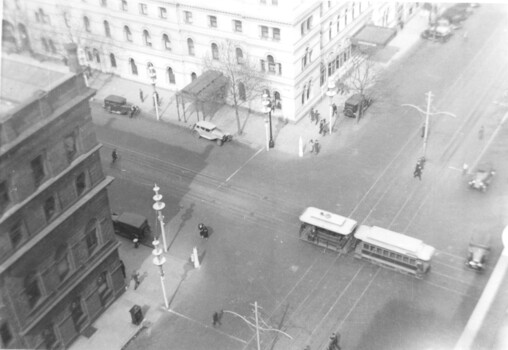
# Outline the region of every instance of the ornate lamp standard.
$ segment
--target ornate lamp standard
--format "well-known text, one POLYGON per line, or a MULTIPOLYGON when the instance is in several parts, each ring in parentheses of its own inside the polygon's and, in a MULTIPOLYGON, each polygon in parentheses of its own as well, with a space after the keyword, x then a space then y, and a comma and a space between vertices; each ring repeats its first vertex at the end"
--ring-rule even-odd
POLYGON ((152 80, 153 92, 153 98, 156 114, 157 121, 161 120, 160 119, 158 101, 159 103, 158 94, 156 88, 156 80, 157 78, 156 71, 152 64, 150 64, 148 68, 148 72, 151 80, 152 80))
POLYGON ((162 199, 162 195, 157 192, 161 189, 155 184, 153 189, 155 193, 153 197, 155 203, 153 204, 153 208, 156 212, 158 221, 159 221, 163 243, 163 246, 164 252, 167 252, 167 246, 166 242, 165 231, 164 216, 163 216, 161 211, 165 208, 165 203, 161 201, 162 199))
POLYGON ((337 93, 337 91, 335 83, 331 77, 329 77, 328 80, 328 85, 326 94, 330 99, 330 105, 329 124, 329 132, 331 135, 332 131, 332 129, 333 123, 332 125, 333 109, 333 98, 337 93))
POLYGON ((154 246, 154 250, 152 251, 153 257, 154 255, 153 261, 154 265, 158 266, 159 268, 160 278, 163 296, 166 309, 170 308, 169 307, 168 301, 165 288, 164 279, 164 274, 163 265, 166 261, 165 257, 163 256, 162 255, 162 250, 159 245, 160 242, 155 238, 153 242, 152 243, 154 246))
POLYGON ((269 148, 273 148, 274 146, 274 142, 272 132, 272 112, 274 108, 275 101, 272 101, 269 96, 266 90, 262 95, 263 113, 268 114, 269 126, 269 138, 267 150, 269 148))

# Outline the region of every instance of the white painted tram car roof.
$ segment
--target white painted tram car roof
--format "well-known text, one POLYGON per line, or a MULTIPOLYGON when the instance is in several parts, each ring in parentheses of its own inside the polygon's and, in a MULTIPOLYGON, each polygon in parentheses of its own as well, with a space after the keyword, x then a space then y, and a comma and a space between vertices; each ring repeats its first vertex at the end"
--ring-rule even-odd
POLYGON ((332 213, 313 207, 308 207, 304 211, 299 218, 302 222, 306 223, 343 235, 347 235, 351 234, 357 225, 357 221, 349 218, 344 217, 340 215, 332 213))

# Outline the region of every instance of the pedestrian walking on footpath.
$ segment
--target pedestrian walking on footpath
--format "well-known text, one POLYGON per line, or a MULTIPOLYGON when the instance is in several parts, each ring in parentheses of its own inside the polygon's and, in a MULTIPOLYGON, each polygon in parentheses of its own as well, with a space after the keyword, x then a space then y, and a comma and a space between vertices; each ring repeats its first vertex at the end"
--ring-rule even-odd
POLYGON ((333 116, 337 116, 338 110, 337 106, 334 102, 332 105, 332 114, 333 116))
POLYGON ((332 334, 330 337, 330 341, 328 349, 333 350, 340 350, 339 341, 339 337, 336 333, 332 333, 332 334))
POLYGON ((138 248, 140 243, 139 240, 139 238, 136 234, 133 240, 134 248, 138 249, 136 248, 138 248))
POLYGON ((326 136, 329 132, 329 123, 325 121, 323 123, 323 136, 326 136))
POLYGON ((136 290, 140 284, 140 278, 139 271, 138 273, 135 269, 132 274, 132 281, 133 279, 135 284, 134 286, 134 290, 136 290))
POLYGON ((112 164, 115 164, 118 159, 118 154, 116 149, 113 149, 111 156, 112 158, 112 164))
POLYGON ((144 102, 144 94, 142 89, 139 89, 139 95, 141 102, 144 102))
POLYGON ((319 134, 321 135, 323 134, 324 126, 325 121, 322 119, 319 123, 319 134))
POLYGON ((137 108, 135 105, 132 105, 130 109, 130 118, 133 118, 137 108))
POLYGON ((313 153, 315 149, 315 145, 313 140, 311 139, 309 143, 310 147, 310 153, 313 153))
POLYGON ((318 111, 314 111, 314 115, 315 125, 317 125, 318 124, 320 119, 320 115, 318 111))
POLYGON ((479 140, 483 140, 484 134, 484 126, 482 125, 479 130, 478 132, 478 136, 479 140))
POLYGON ((123 260, 120 260, 120 267, 122 274, 125 280, 126 276, 126 272, 125 267, 123 260))
POLYGON ((310 117, 311 123, 314 122, 315 118, 315 113, 313 108, 311 108, 310 113, 310 117))
POLYGON ((314 142, 314 149, 316 156, 320 151, 320 145, 318 140, 316 139, 314 142))

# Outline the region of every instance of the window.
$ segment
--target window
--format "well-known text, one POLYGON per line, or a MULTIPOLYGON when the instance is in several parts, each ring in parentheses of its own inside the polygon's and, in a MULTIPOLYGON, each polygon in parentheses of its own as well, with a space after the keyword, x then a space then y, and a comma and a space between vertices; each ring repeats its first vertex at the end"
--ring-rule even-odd
POLYGON ((268 72, 273 73, 275 73, 275 65, 273 56, 269 55, 267 57, 268 68, 268 72))
POLYGON ((275 109, 282 109, 281 101, 281 97, 279 92, 278 91, 274 91, 275 109))
POLYGON ((8 190, 7 181, 4 181, 0 182, 0 215, 7 208, 10 203, 10 199, 8 190))
POLYGON ((11 241, 13 248, 17 248, 20 242, 22 241, 24 230, 23 222, 21 220, 17 220, 10 228, 9 231, 9 237, 11 241))
POLYGON ((35 306, 41 297, 41 292, 38 281, 36 273, 30 273, 25 277, 23 285, 24 285, 24 294, 29 307, 31 310, 35 306))
POLYGON ((110 56, 110 61, 111 67, 115 68, 117 67, 115 55, 112 53, 110 53, 109 58, 110 56))
POLYGON ((311 15, 307 20, 307 30, 309 31, 312 27, 312 19, 313 19, 311 15))
POLYGON ((97 284, 99 297, 101 302, 102 306, 105 306, 109 298, 112 294, 107 282, 107 272, 105 271, 101 273, 97 279, 97 284))
POLYGON ((148 31, 147 30, 143 30, 143 40, 145 45, 151 47, 152 45, 150 35, 148 31))
POLYGON ((101 6, 103 7, 107 7, 107 0, 101 0, 101 6))
POLYGON ((88 17, 86 16, 83 17, 83 22, 85 30, 88 32, 90 32, 91 31, 90 26, 90 22, 88 17))
POLYGON ((323 86, 325 82, 326 78, 326 68, 324 64, 322 63, 321 62, 320 69, 320 86, 323 86))
POLYGON ((346 27, 348 23, 348 9, 345 9, 344 12, 344 23, 346 27))
POLYGON ((194 46, 193 40, 190 38, 188 38, 187 41, 188 49, 188 53, 190 56, 194 56, 195 55, 194 46))
POLYGON ((337 32, 338 34, 341 30, 341 17, 339 14, 337 17, 337 32))
POLYGON ((40 185, 46 174, 45 174, 42 156, 40 155, 31 161, 31 168, 35 186, 37 187, 40 185))
POLYGON ((330 41, 332 38, 332 22, 330 22, 329 24, 328 31, 328 35, 330 41))
POLYGON ((56 201, 54 197, 55 196, 49 196, 45 201, 43 205, 44 213, 47 221, 50 221, 53 217, 56 212, 56 201))
POLYGON ((12 341, 13 337, 8 324, 7 322, 3 322, 1 326, 0 327, 0 335, 2 342, 2 347, 7 347, 11 341, 12 341))
POLYGON ((243 82, 239 82, 238 85, 238 94, 241 101, 246 101, 246 91, 245 86, 243 82))
POLYGON ((65 245, 60 245, 57 249, 55 255, 55 260, 56 264, 55 265, 57 274, 58 274, 60 282, 62 282, 68 274, 70 270, 70 266, 68 258, 67 250, 67 246, 65 245))
POLYGON ((167 12, 166 8, 162 7, 159 7, 159 17, 163 19, 166 19, 167 17, 167 12))
POLYGON ((107 20, 103 20, 105 21, 103 22, 105 35, 107 37, 111 37, 110 26, 108 21, 107 20))
POLYGON ((213 43, 211 45, 212 54, 212 58, 215 60, 218 60, 219 58, 219 52, 217 44, 213 43))
POLYGON ((97 49, 93 49, 93 56, 95 57, 96 63, 100 64, 100 55, 97 49))
POLYGON ((97 230, 96 223, 98 222, 94 219, 91 219, 86 226, 85 235, 86 244, 89 256, 91 256, 98 245, 97 230))
POLYGON ((301 24, 301 34, 302 36, 306 34, 307 32, 311 30, 312 26, 312 16, 311 16, 305 20, 301 24))
POLYGON ((192 72, 191 75, 191 80, 194 81, 197 77, 196 73, 194 72, 192 72))
POLYGON ((75 132, 73 132, 64 137, 64 148, 68 162, 72 162, 77 152, 76 143, 76 137, 75 132))
POLYGON ((268 33, 268 27, 266 26, 260 26, 261 30, 261 38, 266 39, 267 39, 269 34, 268 33))
POLYGON ((71 315, 74 325, 75 329, 79 332, 84 324, 85 319, 86 321, 86 316, 83 311, 81 303, 81 299, 78 295, 71 303, 70 307, 71 311, 71 315))
POLYGON ((242 32, 242 22, 238 20, 233 20, 234 27, 234 31, 237 32, 242 32))
POLYGON ((175 76, 171 67, 168 67, 166 70, 168 79, 170 84, 175 84, 175 76))
POLYGON ((236 48, 235 53, 236 51, 236 56, 237 64, 242 64, 244 63, 243 52, 240 48, 236 48))
POLYGON ((272 28, 273 32, 273 40, 279 41, 280 39, 280 29, 278 28, 272 28))
POLYGON ((191 24, 193 21, 192 12, 188 11, 184 11, 185 18, 185 22, 189 24, 191 24))
POLYGON ((129 60, 129 64, 131 69, 131 73, 134 75, 138 75, 138 71, 137 66, 134 60, 135 59, 130 58, 129 60))
POLYGON ((171 51, 171 42, 167 34, 163 34, 162 39, 164 48, 169 51, 171 51))
POLYGON ((208 16, 209 22, 209 26, 215 28, 217 27, 217 17, 215 16, 208 16))
POLYGON ((145 15, 147 15, 147 5, 143 3, 140 3, 139 6, 139 13, 145 15))
POLYGON ((128 26, 124 26, 124 33, 126 41, 132 42, 132 35, 130 30, 128 26))
POLYGON ((84 191, 85 191, 87 186, 86 181, 86 177, 84 172, 82 172, 76 177, 75 182, 76 190, 78 198, 84 191))
POLYGON ((128 5, 127 0, 122 0, 121 3, 121 8, 123 11, 127 11, 128 9, 128 5))

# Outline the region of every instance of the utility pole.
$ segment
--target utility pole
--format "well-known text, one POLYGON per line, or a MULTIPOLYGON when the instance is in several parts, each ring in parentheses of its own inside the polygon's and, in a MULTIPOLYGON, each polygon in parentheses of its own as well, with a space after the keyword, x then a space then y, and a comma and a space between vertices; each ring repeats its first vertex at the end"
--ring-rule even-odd
POLYGON ((427 101, 427 106, 425 111, 419 107, 411 104, 404 104, 401 106, 406 106, 413 107, 421 113, 425 114, 425 118, 423 138, 423 151, 422 158, 425 159, 426 152, 428 140, 430 121, 430 116, 432 115, 443 114, 451 116, 456 117, 453 113, 440 111, 436 112, 430 112, 432 99, 433 95, 431 91, 426 93, 427 101))

